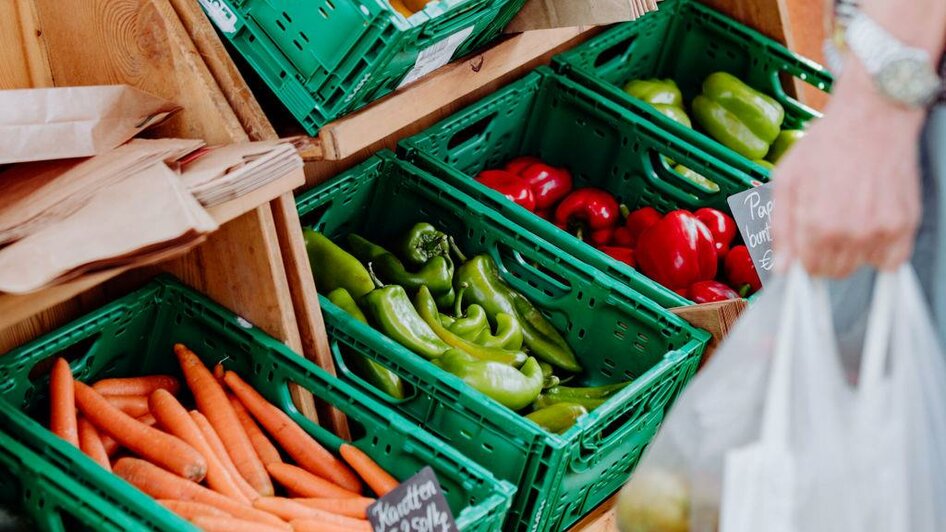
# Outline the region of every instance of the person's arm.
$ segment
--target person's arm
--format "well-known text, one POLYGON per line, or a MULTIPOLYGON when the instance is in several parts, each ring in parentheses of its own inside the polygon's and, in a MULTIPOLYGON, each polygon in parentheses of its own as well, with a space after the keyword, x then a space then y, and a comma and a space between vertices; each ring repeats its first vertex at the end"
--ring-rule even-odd
MULTIPOLYGON (((919 139, 925 115, 923 110, 905 108, 888 100, 876 90, 872 80, 857 58, 848 57, 825 114, 786 156, 774 173, 775 191, 774 232, 777 255, 783 266, 799 259, 812 275, 842 278, 866 263, 884 269, 895 268, 909 258, 921 213, 919 159, 919 139)), ((909 2, 893 2, 889 0, 862 0, 861 9, 893 35, 908 45, 925 49, 937 60, 942 54, 946 37, 946 3, 942 0, 913 0, 909 2)))

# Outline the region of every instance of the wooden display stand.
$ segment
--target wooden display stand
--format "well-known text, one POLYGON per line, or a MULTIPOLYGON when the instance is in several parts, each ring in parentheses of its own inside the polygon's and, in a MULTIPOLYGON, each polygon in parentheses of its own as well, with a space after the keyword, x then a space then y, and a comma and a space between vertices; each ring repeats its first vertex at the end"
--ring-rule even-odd
MULTIPOLYGON (((6 0, 0 3, 0 89, 126 83, 183 105, 184 109, 150 135, 203 139, 212 144, 277 138, 277 134, 195 0, 6 0)), ((202 245, 181 257, 154 268, 95 276, 29 296, 0 295, 0 355, 138 286, 158 272, 167 270, 330 371, 334 368, 291 189, 300 179, 290 176, 273 187, 247 197, 216 217, 227 222, 202 245)), ((549 61, 550 57, 593 36, 595 28, 569 28, 534 32, 508 37, 488 50, 456 62, 358 112, 323 127, 307 154, 306 181, 309 187, 355 165, 382 148, 393 148, 397 142, 549 61)), ((820 8, 821 0, 706 0, 711 5, 781 41, 792 44, 786 4, 792 4, 791 15, 809 26, 813 17, 801 4, 820 8)), ((677 310, 678 315, 722 338, 741 309, 738 305, 706 305, 677 310)), ((577 530, 614 531, 613 498, 573 528, 577 530)), ((344 437, 348 433, 343 419, 335 410, 322 408, 318 412, 324 423, 344 437)), ((307 416, 317 416, 311 397, 294 389, 294 398, 307 416)), ((817 38, 806 34, 808 46, 817 38)))

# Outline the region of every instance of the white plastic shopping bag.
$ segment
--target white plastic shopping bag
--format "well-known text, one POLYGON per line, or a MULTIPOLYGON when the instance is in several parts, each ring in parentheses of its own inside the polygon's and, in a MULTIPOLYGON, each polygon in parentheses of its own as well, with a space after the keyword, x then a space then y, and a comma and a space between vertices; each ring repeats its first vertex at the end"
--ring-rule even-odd
POLYGON ((785 279, 777 279, 743 316, 734 331, 677 402, 628 485, 624 488, 618 503, 618 521, 623 532, 844 532, 856 523, 856 503, 841 487, 852 477, 847 459, 852 394, 843 374, 835 344, 830 305, 825 287, 797 268, 785 279))

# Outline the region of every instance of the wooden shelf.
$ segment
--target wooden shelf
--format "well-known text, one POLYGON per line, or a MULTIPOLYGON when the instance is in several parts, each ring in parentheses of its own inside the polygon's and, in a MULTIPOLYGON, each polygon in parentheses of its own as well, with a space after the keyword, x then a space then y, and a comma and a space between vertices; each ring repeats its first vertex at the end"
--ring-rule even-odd
MULTIPOLYGON (((28 294, 0 294, 0 331, 32 316, 68 300, 117 276, 134 268, 132 267, 120 267, 83 276, 73 281, 28 294)), ((207 209, 220 226, 265 204, 303 184, 305 174, 299 169, 234 200, 222 203, 207 209)), ((168 260, 187 253, 187 249, 181 252, 168 260)))

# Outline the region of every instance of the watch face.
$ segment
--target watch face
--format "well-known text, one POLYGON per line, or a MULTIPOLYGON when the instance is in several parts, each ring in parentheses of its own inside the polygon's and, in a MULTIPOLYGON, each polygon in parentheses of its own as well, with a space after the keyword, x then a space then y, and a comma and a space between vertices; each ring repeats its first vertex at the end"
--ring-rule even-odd
POLYGON ((876 76, 876 81, 884 94, 896 101, 912 106, 924 106, 934 99, 940 88, 940 80, 927 62, 923 60, 914 58, 901 58, 890 61, 882 67, 876 76))

